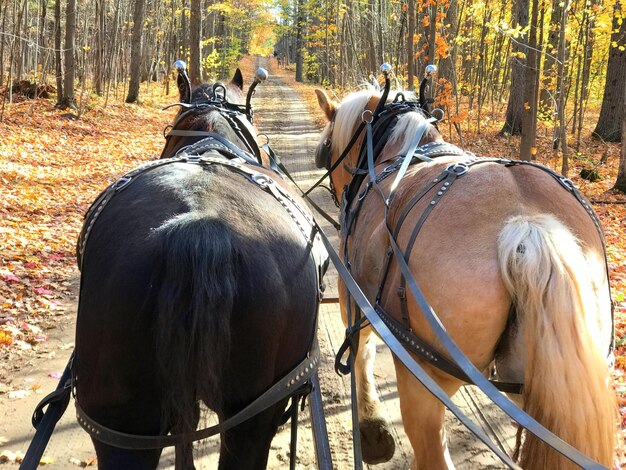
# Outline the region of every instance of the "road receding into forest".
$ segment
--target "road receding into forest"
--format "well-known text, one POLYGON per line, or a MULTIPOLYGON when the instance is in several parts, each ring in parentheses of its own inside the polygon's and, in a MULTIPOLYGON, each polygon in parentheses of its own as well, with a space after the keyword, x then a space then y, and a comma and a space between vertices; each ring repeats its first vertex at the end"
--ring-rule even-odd
MULTIPOLYGON (((72 283, 73 301, 59 317, 55 328, 49 332, 47 342, 15 363, 0 365, 0 455, 5 454, 10 462, 0 463, 0 469, 15 469, 19 466, 11 461, 16 453, 24 453, 34 433, 30 421, 35 406, 41 398, 54 389, 73 347, 78 289, 78 275, 72 283)), ((281 76, 281 70, 276 70, 269 80, 258 87, 254 101, 260 132, 266 134, 273 148, 302 187, 307 189, 322 173, 313 166, 313 157, 320 130, 301 97, 281 76)), ((348 469, 353 467, 352 449, 349 378, 336 375, 333 367, 335 353, 343 341, 344 329, 336 300, 336 271, 330 268, 326 278, 327 287, 325 304, 321 304, 318 335, 322 352, 322 365, 319 373, 334 469, 348 469)), ((377 469, 404 469, 410 466, 412 453, 402 426, 392 358, 386 347, 378 341, 375 373, 385 415, 393 425, 393 436, 396 442, 396 451, 391 461, 368 468, 377 469)), ((63 469, 95 465, 95 453, 88 437, 76 422, 71 402, 69 409, 59 423, 44 455, 48 469, 63 469)), ((515 431, 508 419, 496 410, 472 387, 464 387, 454 399, 493 440, 510 454, 515 440, 515 431)), ((489 451, 452 417, 447 418, 448 441, 454 463, 458 469, 489 469, 504 468, 489 451)), ((313 470, 316 466, 308 409, 301 416, 298 437, 297 468, 313 470)), ((283 470, 289 463, 289 424, 282 428, 272 444, 268 465, 272 470, 283 470)), ((199 443, 195 450, 197 469, 217 469, 219 436, 199 443)), ((328 212, 336 215, 336 209, 327 191, 319 190, 314 193, 315 201, 328 212)), ((173 449, 165 449, 159 468, 173 469, 173 449)), ((324 228, 337 244, 337 233, 327 223, 324 228)), ((215 422, 215 418, 205 412, 205 425, 215 422)), ((267 60, 260 58, 258 64, 267 67, 267 60)))

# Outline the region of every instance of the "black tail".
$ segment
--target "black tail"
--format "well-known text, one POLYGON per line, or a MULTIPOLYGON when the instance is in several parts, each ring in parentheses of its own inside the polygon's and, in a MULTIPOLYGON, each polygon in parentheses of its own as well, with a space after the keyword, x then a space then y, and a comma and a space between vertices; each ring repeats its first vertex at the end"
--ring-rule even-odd
POLYGON ((230 341, 230 318, 235 292, 235 258, 230 230, 220 220, 187 215, 169 224, 157 232, 162 240, 162 259, 157 301, 156 338, 158 359, 162 388, 164 417, 171 426, 179 430, 195 429, 195 403, 198 396, 215 398, 215 403, 219 403, 219 378, 228 354, 230 341))

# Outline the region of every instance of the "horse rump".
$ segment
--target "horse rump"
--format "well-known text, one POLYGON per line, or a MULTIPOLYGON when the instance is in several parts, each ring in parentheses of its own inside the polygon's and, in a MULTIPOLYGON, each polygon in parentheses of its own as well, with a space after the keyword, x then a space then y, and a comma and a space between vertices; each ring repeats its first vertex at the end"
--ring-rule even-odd
MULTIPOLYGON (((517 317, 517 333, 515 339, 524 357, 524 386, 522 399, 525 411, 550 430, 591 458, 609 467, 613 465, 617 411, 614 390, 607 384, 609 372, 606 356, 608 348, 608 333, 601 327, 602 315, 609 315, 605 280, 594 286, 592 268, 579 243, 568 228, 551 215, 516 216, 508 220, 500 234, 498 242, 498 254, 503 280, 512 298, 517 317)), ((520 449, 521 435, 518 435, 518 454, 522 468, 543 469, 579 468, 528 432, 520 449)), ((504 364, 507 358, 500 358, 504 364)))
POLYGON ((220 379, 227 360, 230 341, 230 318, 235 292, 235 265, 236 257, 230 229, 219 219, 202 214, 189 213, 175 218, 157 230, 155 235, 160 238, 160 287, 158 291, 156 315, 156 348, 159 379, 163 394, 162 413, 171 430, 187 431, 195 429, 197 419, 196 402, 198 397, 203 397, 212 406, 219 406, 220 396, 220 379))

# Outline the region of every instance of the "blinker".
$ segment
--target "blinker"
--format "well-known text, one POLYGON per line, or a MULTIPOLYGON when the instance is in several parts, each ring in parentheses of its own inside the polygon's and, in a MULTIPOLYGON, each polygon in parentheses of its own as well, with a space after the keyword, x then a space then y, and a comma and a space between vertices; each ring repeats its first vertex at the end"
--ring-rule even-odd
POLYGON ((332 142, 329 140, 324 140, 317 145, 315 156, 315 162, 317 168, 323 168, 330 169, 331 151, 332 142))

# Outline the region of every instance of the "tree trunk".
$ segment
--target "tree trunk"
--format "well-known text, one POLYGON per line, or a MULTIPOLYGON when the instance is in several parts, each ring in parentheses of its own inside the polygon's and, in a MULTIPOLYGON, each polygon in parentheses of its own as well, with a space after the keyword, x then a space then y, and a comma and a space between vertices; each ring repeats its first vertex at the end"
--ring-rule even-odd
MULTIPOLYGON (((5 36, 0 34, 0 88, 2 88, 4 81, 4 72, 6 69, 4 58, 5 42, 5 36)), ((8 0, 5 0, 0 3, 2 6, 2 23, 1 30, 6 32, 6 23, 8 4, 8 0)))
POLYGON ((558 83, 558 114, 559 136, 563 156, 561 173, 567 177, 569 168, 569 160, 567 142, 567 126, 565 116, 566 97, 565 80, 566 48, 566 36, 565 31, 569 6, 569 0, 566 0, 562 14, 559 37, 558 67, 557 71, 558 83))
POLYGON ((131 42, 130 73, 130 79, 128 93, 126 100, 127 103, 132 103, 138 100, 141 73, 141 63, 143 28, 145 8, 145 0, 135 0, 133 16, 133 26, 131 42))
POLYGON ((55 48, 55 68, 57 92, 57 106, 61 107, 64 94, 63 89, 62 61, 61 52, 61 0, 55 0, 54 13, 54 29, 55 36, 54 40, 55 48))
POLYGON ((408 90, 414 90, 415 84, 415 53, 414 46, 415 24, 416 5, 414 0, 408 0, 407 6, 408 24, 407 52, 408 84, 408 90))
POLYGON ((66 21, 64 65, 64 85, 63 83, 64 93, 60 105, 63 109, 69 107, 76 108, 74 89, 74 84, 76 71, 75 48, 76 22, 76 0, 67 0, 66 5, 66 21))
POLYGON ((368 0, 367 6, 368 10, 369 24, 369 30, 366 36, 367 40, 368 60, 369 65, 368 67, 375 77, 377 76, 377 72, 381 64, 377 64, 377 60, 375 44, 376 24, 377 23, 376 18, 374 0, 368 0))
POLYGON ((41 69, 42 73, 42 79, 44 76, 44 66, 47 62, 47 58, 49 53, 46 46, 47 39, 46 30, 46 21, 48 6, 47 0, 41 0, 40 4, 41 6, 41 12, 39 20, 39 27, 38 25, 39 33, 38 42, 39 48, 38 52, 40 51, 41 55, 35 62, 35 77, 36 73, 38 64, 43 64, 41 69))
POLYGON ((561 26, 564 13, 563 4, 561 0, 553 0, 552 3, 549 32, 548 33, 548 43, 546 46, 546 51, 544 63, 541 97, 541 104, 546 110, 552 110, 555 108, 556 92, 558 77, 556 57, 558 53, 561 26))
POLYGON ((95 20, 97 25, 96 34, 96 42, 94 64, 94 83, 97 95, 103 95, 104 55, 104 45, 106 9, 106 0, 96 0, 95 4, 96 12, 96 18, 95 20))
POLYGON ((616 0, 613 21, 613 31, 610 48, 603 99, 599 118, 593 134, 605 141, 616 142, 622 140, 621 118, 624 113, 624 95, 623 91, 626 80, 626 51, 624 47, 626 43, 626 21, 619 22, 620 1, 616 0))
MULTIPOLYGON (((519 135, 522 131, 522 119, 525 112, 524 107, 524 88, 528 81, 526 64, 527 60, 514 55, 511 59, 511 84, 509 97, 507 106, 505 123, 499 135, 519 135)), ((513 27, 518 26, 525 28, 528 24, 529 0, 515 0, 513 8, 513 18, 514 22, 513 27)), ((513 53, 522 53, 527 54, 529 51, 523 46, 527 44, 527 39, 521 37, 517 40, 522 44, 513 43, 512 48, 513 53)))
POLYGON ((304 13, 303 11, 305 2, 302 0, 298 0, 297 5, 296 28, 296 40, 295 63, 296 63, 295 78, 296 82, 304 82, 303 74, 303 41, 304 19, 304 13))
POLYGON ((589 9, 596 5, 598 0, 593 0, 593 1, 586 11, 584 50, 581 90, 582 90, 578 116, 577 139, 577 151, 580 147, 585 110, 589 94, 589 84, 595 38, 595 25, 596 15, 589 15, 589 9))
POLYGON ((443 21, 444 24, 450 24, 449 28, 442 29, 441 33, 449 47, 449 54, 447 58, 441 58, 439 62, 439 66, 437 74, 438 78, 443 78, 452 83, 454 89, 456 90, 455 66, 456 62, 456 48, 455 39, 457 35, 458 9, 458 0, 450 0, 449 7, 445 13, 445 18, 443 21))
MULTIPOLYGON (((182 12, 181 17, 181 22, 180 47, 182 56, 180 58, 186 61, 187 60, 188 48, 187 35, 188 31, 187 20, 187 16, 185 13, 187 2, 187 0, 182 0, 182 4, 181 9, 182 12)), ((223 21, 223 14, 221 14, 220 20, 223 21)))
POLYGON ((200 0, 191 0, 190 9, 190 60, 189 71, 190 79, 193 85, 197 85, 201 83, 202 75, 200 53, 200 42, 202 13, 200 0))
MULTIPOLYGON (((621 154, 616 182, 614 188, 626 194, 626 139, 622 139, 621 154)), ((622 135, 626 135, 626 106, 623 111, 622 120, 622 135)), ((626 101, 626 84, 623 89, 622 98, 626 101)))
POLYGON ((532 13, 529 31, 527 58, 527 63, 526 82, 523 97, 523 115, 521 130, 520 153, 520 158, 527 161, 534 160, 536 153, 536 133, 537 99, 537 86, 538 64, 537 45, 538 3, 541 0, 532 0, 532 13))

